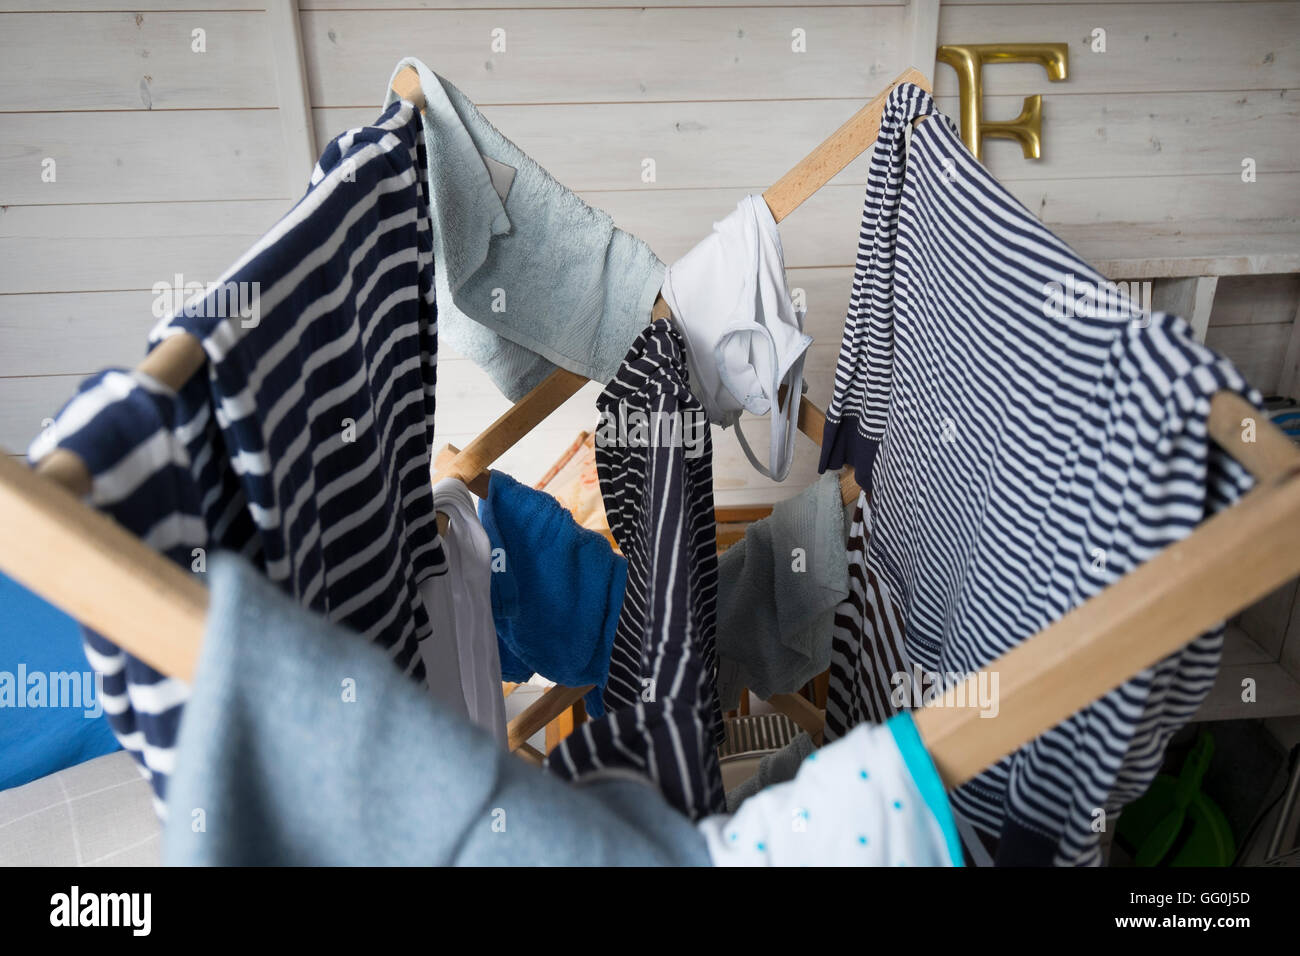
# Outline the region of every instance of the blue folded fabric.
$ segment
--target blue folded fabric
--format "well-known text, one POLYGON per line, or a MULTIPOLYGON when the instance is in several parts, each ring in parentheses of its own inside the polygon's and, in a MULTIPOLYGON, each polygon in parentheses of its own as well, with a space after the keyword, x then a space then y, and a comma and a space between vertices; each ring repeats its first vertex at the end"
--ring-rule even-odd
POLYGON ((582 528, 552 496, 521 484, 502 472, 492 473, 488 497, 479 503, 479 515, 493 548, 491 597, 504 681, 526 681, 535 673, 564 686, 596 685, 583 699, 589 717, 604 715, 602 692, 608 678, 611 648, 626 586, 627 564, 599 533, 582 528))
POLYGON ((72 619, 8 577, 0 573, 0 790, 14 787, 119 749, 103 711, 102 686, 85 658, 79 626, 72 619))

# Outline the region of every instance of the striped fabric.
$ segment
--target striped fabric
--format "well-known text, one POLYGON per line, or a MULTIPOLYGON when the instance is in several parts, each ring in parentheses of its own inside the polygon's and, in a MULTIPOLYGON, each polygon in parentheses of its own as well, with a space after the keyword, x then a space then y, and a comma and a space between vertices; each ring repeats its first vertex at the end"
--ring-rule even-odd
MULTIPOLYGON (((92 378, 28 452, 34 463, 55 447, 69 448, 85 460, 93 476, 92 503, 181 565, 202 571, 204 552, 218 547, 241 552, 295 599, 386 648, 398 669, 424 681, 419 645, 431 628, 418 586, 447 568, 434 517, 429 471, 434 415, 436 336, 431 243, 419 117, 406 103, 391 106, 374 126, 351 130, 326 147, 306 196, 219 280, 158 325, 150 342, 187 330, 201 339, 209 362, 177 395, 138 373, 111 371, 92 378)), ((173 766, 176 731, 188 688, 142 664, 99 635, 87 633, 85 649, 94 668, 104 674, 106 711, 119 741, 139 759, 161 802, 173 766)))
POLYGON ((717 570, 712 481, 712 451, 706 413, 689 389, 682 338, 669 322, 658 319, 639 335, 619 371, 597 400, 603 426, 597 430, 597 469, 610 529, 628 563, 626 594, 614 638, 603 718, 584 724, 549 754, 546 767, 564 779, 577 780, 594 773, 628 770, 649 778, 673 806, 693 819, 726 810, 716 748, 725 738, 716 689, 715 629, 717 570), (638 421, 651 424, 637 431, 638 421))
MULTIPOLYGON (((824 467, 851 462, 870 497, 870 534, 861 520, 854 547, 863 548, 857 592, 842 608, 835 646, 832 717, 834 731, 916 702, 915 677, 949 686, 1035 634, 1196 528, 1205 517, 1233 503, 1252 485, 1248 472, 1208 440, 1207 420, 1212 394, 1223 388, 1259 400, 1228 361, 1194 341, 1188 325, 1174 316, 1144 314, 1035 219, 975 160, 925 92, 906 85, 890 95, 872 160, 856 270, 823 451, 824 467), (903 136, 914 116, 932 115, 915 129, 905 165, 903 136), (897 666, 899 631, 909 673, 883 673, 897 666), (899 701, 881 700, 887 688, 902 688, 899 701)), ((983 833, 999 837, 997 863, 1095 864, 1100 860, 1093 820, 1141 794, 1157 771, 1170 736, 1192 716, 1214 682, 1222 644, 1222 628, 1203 635, 952 793, 953 807, 983 833)))
POLYGON ((905 708, 896 693, 892 675, 908 673, 908 667, 901 620, 888 591, 866 561, 871 516, 865 493, 860 493, 847 538, 847 559, 849 575, 849 594, 835 610, 826 704, 826 739, 831 740, 846 736, 859 723, 882 723, 905 708))

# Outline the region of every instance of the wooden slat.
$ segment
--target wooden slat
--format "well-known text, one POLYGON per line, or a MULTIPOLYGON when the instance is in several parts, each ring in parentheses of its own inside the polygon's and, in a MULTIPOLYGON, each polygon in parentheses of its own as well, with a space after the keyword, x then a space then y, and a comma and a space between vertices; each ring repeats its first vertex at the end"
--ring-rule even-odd
MULTIPOLYGON (((304 10, 423 10, 435 9, 456 10, 467 7, 466 0, 303 0, 301 5, 304 10)), ((641 8, 646 6, 645 0, 510 0, 508 9, 578 9, 641 8)), ((791 5, 791 0, 709 0, 708 6, 721 7, 786 7, 791 5)), ((867 5, 858 0, 818 0, 819 6, 902 6, 907 0, 875 0, 867 5)), ((701 6, 700 0, 656 0, 655 6, 668 8, 701 6)), ((23 2, 23 0, 4 0, 4 2, 23 2)), ((99 0, 106 3, 118 0, 99 0)), ((168 0, 154 0, 154 2, 168 2, 168 0)))
MULTIPOLYGON (((1133 3, 1112 6, 1051 4, 960 6, 944 2, 940 19, 938 43, 1004 43, 1054 40, 1070 42, 1069 82, 1049 83, 1040 66, 987 66, 983 73, 986 94, 1024 96, 1041 92, 1049 110, 1058 97, 1101 92, 1121 93, 1138 99, 1152 91, 1213 90, 1274 90, 1295 88, 1300 80, 1300 46, 1289 40, 1300 34, 1300 7, 1291 2, 1254 3, 1244 8, 1233 3, 1199 2, 1168 4, 1133 3), (1092 53, 1090 35, 1097 26, 1107 30, 1107 52, 1092 53)), ((949 67, 939 67, 934 78, 940 95, 956 94, 956 73, 949 67)), ((1012 117, 1019 111, 991 115, 1012 117)))
MULTIPOLYGON (((1300 174, 1283 174, 1247 186, 1232 175, 1109 179, 1069 179, 1058 182, 1003 179, 1007 189, 1104 274, 1116 279, 1190 275, 1265 274, 1300 270, 1296 221, 1300 208, 1300 174), (1179 221, 1158 221, 1181 211, 1186 216, 1179 221), (1244 218, 1225 219, 1225 213, 1244 218)), ((582 199, 609 212, 619 226, 645 240, 661 259, 670 262, 686 253, 744 194, 762 187, 757 185, 727 189, 584 192, 582 199)), ((852 267, 854 261, 864 191, 862 186, 829 184, 807 200, 799 213, 780 225, 787 269, 852 267)))
MULTIPOLYGON (((1242 156, 1250 155, 1273 172, 1300 171, 1300 154, 1295 150, 1300 101, 1274 91, 1126 94, 1084 94, 1052 97, 1045 89, 1042 159, 1026 163, 1017 144, 996 140, 986 152, 985 164, 998 179, 1049 179, 1092 176, 1100 179, 1219 173, 1236 188, 1249 190, 1259 183, 1243 184, 1240 178, 1242 156)), ((984 96, 986 115, 993 117, 1015 117, 1023 105, 1021 96, 984 96)), ((951 117, 959 114, 956 97, 940 95, 935 99, 940 109, 951 117)), ((1110 221, 1133 221, 1130 216, 1102 215, 1110 221)))
POLYGON ((144 356, 146 335, 157 320, 151 312, 152 292, 81 293, 28 295, 0 295, 0 377, 29 376, 60 374, 86 374, 107 366, 131 367, 144 356))
POLYGON ((1294 328, 1291 323, 1264 325, 1244 325, 1212 326, 1208 331, 1207 344, 1230 358, 1249 382, 1267 395, 1278 391, 1286 352, 1294 328))
POLYGON ((0 14, 0 111, 30 111, 48 114, 62 111, 275 108, 276 91, 266 15, 261 12, 140 12, 0 14), (207 52, 191 51, 191 31, 197 27, 206 30, 207 52))
POLYGON ((775 695, 766 701, 774 708, 788 717, 812 737, 815 743, 821 742, 825 719, 824 713, 811 702, 799 694, 788 693, 775 695))
MULTIPOLYGON (((988 152, 989 170, 1047 222, 1143 222, 1290 217, 1300 203, 1276 178, 1300 170, 1296 132, 1300 111, 1294 97, 1262 92, 1229 93, 1083 94, 1055 98, 1044 90, 1044 158, 1026 162, 1015 143, 994 140, 988 152), (1258 160, 1259 177, 1253 184, 1240 181, 1241 161, 1246 154, 1258 160), (1162 177, 1208 177, 1193 183, 1161 183, 1162 177), (1285 209, 1271 209, 1260 194, 1273 194, 1285 209), (1038 182, 1037 192, 1016 184, 1038 182), (1157 191, 1144 196, 1142 182, 1157 191), (1090 187, 1086 196, 1079 194, 1080 183, 1090 187)), ((893 77, 879 77, 870 92, 854 97, 851 87, 837 86, 834 100, 540 105, 485 105, 483 114, 562 183, 578 192, 613 189, 655 194, 670 188, 762 190, 893 77), (641 181, 641 159, 655 158, 656 182, 641 181), (783 132, 776 142, 769 132, 775 123, 783 132)), ((374 119, 371 97, 350 110, 315 109, 315 124, 321 139, 374 119)), ((860 216, 866 165, 857 159, 836 182, 856 184, 857 197, 843 200, 860 216)), ((985 96, 987 116, 1015 116, 1022 106, 1019 96, 985 96)), ((937 105, 951 117, 959 115, 956 97, 943 96, 937 105)), ((735 206, 713 202, 709 213, 715 220, 735 206)))
POLYGON ((1210 436, 1230 455, 1247 467, 1261 484, 1275 482, 1294 472, 1300 472, 1300 448, 1271 423, 1268 416, 1237 395, 1225 392, 1214 395, 1207 424, 1210 436))
POLYGON ((85 625, 109 636, 131 635, 130 651, 163 673, 191 681, 207 616, 208 591, 191 575, 102 514, 91 509, 54 482, 41 478, 8 456, 0 455, 0 566, 0 570, 85 625))
POLYGON ((1217 287, 1210 326, 1290 324, 1295 320, 1297 303, 1300 303, 1300 275, 1268 275, 1264 276, 1229 276, 1221 279, 1217 287))
MULTIPOLYGON (((749 186, 760 191, 797 163, 814 144, 861 109, 865 97, 839 95, 835 98, 769 101, 711 101, 537 105, 488 105, 481 108, 484 116, 551 174, 572 190, 647 190, 749 186), (642 162, 648 157, 655 161, 655 182, 642 181, 642 162), (779 138, 770 135, 774 124, 782 129, 779 138)), ((312 113, 318 140, 323 143, 345 130, 374 120, 374 107, 347 108, 315 108, 312 113)), ((835 181, 860 185, 866 182, 867 158, 857 156, 835 181)), ((715 219, 730 210, 717 209, 715 219)))
POLYGON ((0 133, 7 148, 0 152, 0 203, 11 205, 283 198, 282 141, 277 110, 213 110, 197 111, 155 111, 62 113, 9 113, 0 118, 0 133), (41 180, 41 160, 47 156, 56 159, 57 180, 51 184, 41 180))
POLYGON ((563 740, 573 732, 582 721, 580 713, 584 708, 581 698, 545 726, 545 749, 548 754, 563 740))
MULTIPOLYGON (((121 11, 126 4, 121 0, 57 0, 57 4, 44 0, 0 0, 0 12, 24 12, 47 13, 52 5, 60 11, 73 12, 90 12, 121 11)), ((188 12, 200 14, 213 11, 247 10, 254 11, 264 10, 268 0, 201 0, 185 6, 188 12)), ((178 0, 130 0, 131 11, 176 11, 179 5, 178 0)))
POLYGON ((777 222, 783 221, 807 199, 858 158, 874 144, 885 104, 895 86, 910 83, 929 90, 929 81, 916 70, 908 69, 888 85, 762 194, 777 222))
POLYGON ((897 7, 767 9, 753 8, 721 9, 713 6, 685 9, 665 8, 511 11, 304 11, 302 21, 313 103, 320 106, 361 106, 377 102, 400 54, 411 50, 480 104, 824 97, 832 90, 869 97, 905 65, 898 60, 903 11, 897 7), (808 53, 791 52, 791 30, 806 30, 808 53), (492 29, 506 29, 507 52, 492 53, 492 29))
POLYGON ((592 687, 570 688, 556 685, 547 689, 543 695, 523 712, 509 722, 507 728, 507 750, 516 750, 531 737, 580 699, 592 687))
MULTIPOLYGON (((171 283, 178 272, 188 281, 214 281, 292 206, 289 199, 247 201, 171 202, 0 207, 0 294, 92 291, 151 290, 157 282, 171 283)), ((149 295, 137 308, 149 309, 153 298, 149 295)))
POLYGON ((277 102, 284 147, 285 188, 288 195, 295 196, 302 192, 310 181, 318 156, 307 88, 306 70, 301 38, 300 19, 297 0, 276 0, 268 10, 269 27, 273 45, 277 102))

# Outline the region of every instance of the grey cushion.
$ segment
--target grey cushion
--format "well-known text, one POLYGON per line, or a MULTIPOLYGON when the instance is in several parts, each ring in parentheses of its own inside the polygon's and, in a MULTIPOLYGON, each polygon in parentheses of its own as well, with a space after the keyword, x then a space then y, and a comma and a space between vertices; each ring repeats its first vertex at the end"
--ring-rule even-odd
POLYGON ((0 866, 157 866, 161 857, 161 825, 155 812, 152 792, 131 755, 119 750, 21 786, 0 792, 0 866))

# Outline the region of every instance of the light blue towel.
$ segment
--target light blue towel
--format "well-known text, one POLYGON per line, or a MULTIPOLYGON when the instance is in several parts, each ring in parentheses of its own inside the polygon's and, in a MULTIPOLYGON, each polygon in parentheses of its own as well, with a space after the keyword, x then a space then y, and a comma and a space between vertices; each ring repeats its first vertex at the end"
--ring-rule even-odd
POLYGON ((737 707, 741 690, 747 687, 763 699, 796 690, 829 667, 835 608, 849 595, 844 513, 837 473, 828 473, 795 497, 777 504, 769 517, 748 525, 745 537, 718 558, 718 610, 717 614, 718 686, 722 708, 729 710, 737 707))
POLYGON ((487 734, 452 714, 389 662, 383 650, 297 606, 240 559, 220 552, 209 559, 210 610, 192 698, 184 711, 176 767, 169 786, 163 860, 169 865, 709 865, 703 838, 689 821, 640 780, 607 775, 578 788, 566 785, 499 748, 487 734))
MULTIPOLYGON (((614 226, 611 216, 584 203, 493 127, 464 94, 417 59, 407 57, 399 63, 394 75, 409 64, 419 71, 426 104, 423 116, 434 238, 439 331, 457 352, 482 366, 505 396, 515 402, 559 366, 605 384, 612 378, 637 335, 650 322, 650 312, 663 281, 664 267, 645 243, 614 226)), ((390 88, 387 103, 397 98, 390 88)))
POLYGON ((553 496, 521 484, 503 472, 492 472, 488 496, 479 503, 479 516, 494 551, 491 598, 503 680, 525 682, 535 673, 566 687, 595 686, 583 697, 588 717, 599 718, 606 713, 602 697, 609 675, 611 650, 623 602, 627 576, 627 560, 615 553, 604 536, 580 526, 553 496))

